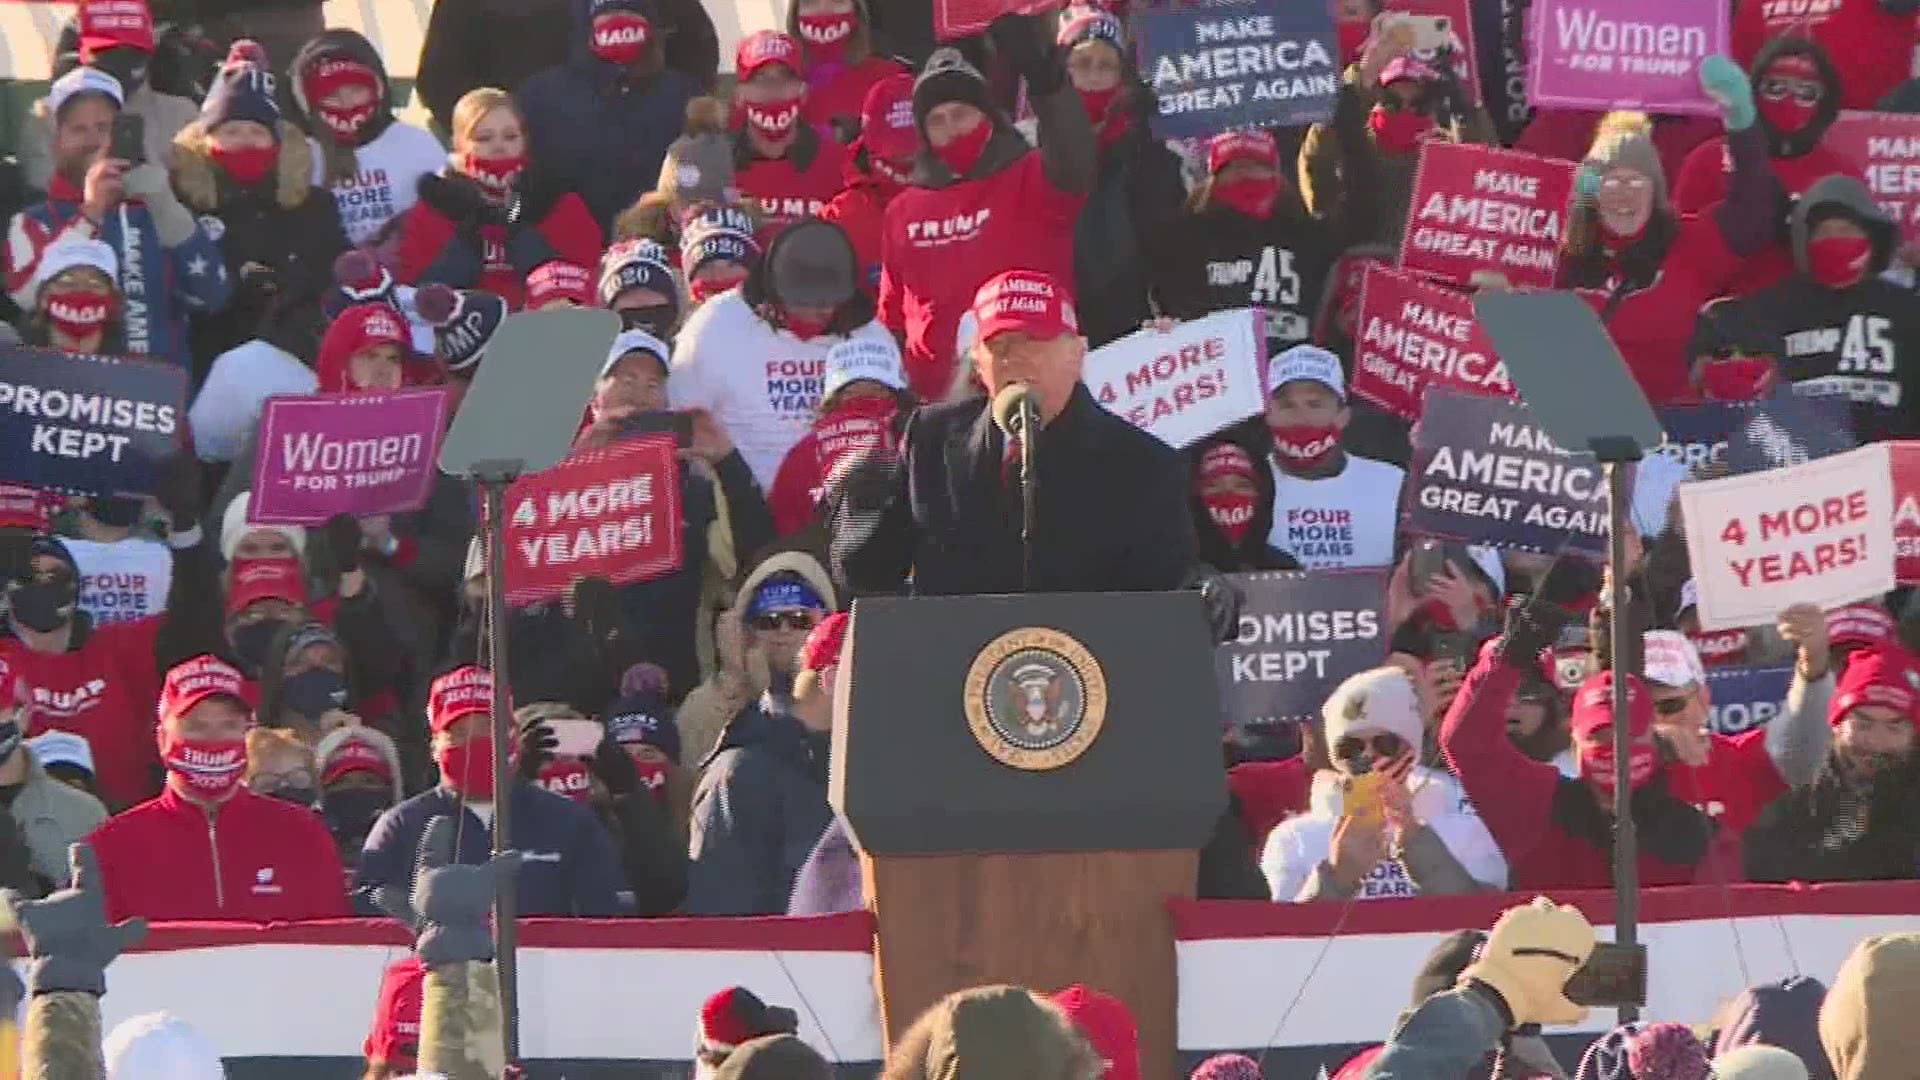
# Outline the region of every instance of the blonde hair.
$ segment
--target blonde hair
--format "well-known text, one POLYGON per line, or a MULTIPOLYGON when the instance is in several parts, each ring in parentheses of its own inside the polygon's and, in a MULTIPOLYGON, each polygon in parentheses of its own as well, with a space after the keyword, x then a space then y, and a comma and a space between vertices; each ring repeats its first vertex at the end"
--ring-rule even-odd
POLYGON ((511 111, 524 128, 524 118, 510 94, 506 91, 495 87, 480 87, 466 93, 456 103, 449 126, 453 142, 456 147, 470 144, 473 132, 484 118, 501 108, 511 111))
POLYGON ((312 748, 292 731, 266 727, 255 727, 248 731, 246 737, 247 763, 247 780, 251 780, 283 755, 294 756, 317 775, 318 769, 312 748))

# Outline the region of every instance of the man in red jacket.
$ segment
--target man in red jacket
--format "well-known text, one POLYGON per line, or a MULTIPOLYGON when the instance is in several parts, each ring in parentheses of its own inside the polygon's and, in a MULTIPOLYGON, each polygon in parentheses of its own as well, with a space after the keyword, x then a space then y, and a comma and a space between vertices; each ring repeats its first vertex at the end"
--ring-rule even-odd
POLYGON ((840 143, 805 123, 801 117, 808 89, 800 71, 800 46, 785 34, 762 30, 742 40, 736 54, 737 100, 743 127, 735 139, 735 180, 740 193, 760 209, 760 225, 755 238, 766 249, 783 229, 799 220, 818 216, 842 186, 849 153, 840 143))
MULTIPOLYGON (((1468 675, 1443 723, 1440 742, 1449 765, 1509 862, 1511 888, 1518 891, 1559 888, 1603 888, 1611 886, 1614 774, 1612 703, 1616 689, 1613 671, 1588 677, 1576 693, 1570 717, 1580 777, 1564 778, 1553 764, 1529 759, 1507 736, 1504 712, 1524 673, 1557 638, 1569 616, 1564 610, 1537 600, 1514 615, 1498 652, 1487 652, 1468 675)), ((1680 884, 1694 880, 1716 831, 1711 819, 1669 792, 1653 737, 1653 700, 1639 677, 1624 678, 1630 707, 1632 804, 1638 839, 1638 873, 1640 885, 1680 884)))
POLYGON ((955 378, 957 327, 983 284, 1003 272, 1023 268, 1049 277, 1073 294, 1073 231, 1083 204, 1097 177, 1098 154, 1086 108, 1065 73, 1047 16, 1006 16, 997 19, 989 29, 998 50, 1024 78, 1038 125, 1037 152, 992 103, 984 77, 956 49, 944 48, 932 54, 913 88, 912 111, 924 146, 911 183, 887 208, 881 242, 880 319, 904 344, 911 389, 924 400, 943 400, 955 378))
POLYGON ((251 721, 238 670, 211 655, 201 655, 169 670, 159 700, 158 750, 168 774, 163 794, 108 820, 91 838, 106 880, 109 920, 139 915, 156 920, 220 919, 262 922, 347 916, 345 879, 335 846, 321 818, 308 809, 245 790, 240 783, 246 767, 245 733, 251 721))

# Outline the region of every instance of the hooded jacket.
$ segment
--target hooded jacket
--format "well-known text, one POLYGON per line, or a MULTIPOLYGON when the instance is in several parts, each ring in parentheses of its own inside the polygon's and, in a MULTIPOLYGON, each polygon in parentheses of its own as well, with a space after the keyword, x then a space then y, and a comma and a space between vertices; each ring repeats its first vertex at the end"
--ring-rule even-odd
POLYGON ((1787 1050, 1798 1056, 1807 1068, 1809 1080, 1835 1080, 1833 1069, 1820 1042, 1819 1019, 1827 988, 1817 979, 1809 976, 1798 975, 1751 987, 1741 992, 1722 1012, 1713 1047, 1716 1058, 1747 1045, 1767 1045, 1787 1050))
MULTIPOLYGON (((1606 888, 1612 881, 1611 821, 1582 780, 1563 777, 1555 765, 1530 759, 1510 741, 1506 731, 1505 710, 1522 677, 1521 670, 1503 663, 1489 650, 1468 674, 1441 727, 1440 744, 1449 766, 1507 859, 1513 890, 1521 892, 1558 888, 1606 888)), ((1638 833, 1638 874, 1643 887, 1693 882, 1706 863, 1715 828, 1708 817, 1666 792, 1658 778, 1633 794, 1638 833)))
POLYGON ((1785 352, 1779 359, 1780 381, 1792 383, 1802 393, 1850 399, 1855 433, 1862 442, 1908 438, 1920 431, 1920 324, 1920 296, 1880 278, 1899 242, 1898 233, 1860 180, 1835 175, 1815 183, 1795 204, 1789 233, 1794 272, 1780 283, 1738 302, 1737 316, 1754 319, 1784 340, 1785 352), (1861 281, 1839 291, 1816 283, 1808 275, 1808 241, 1819 218, 1843 216, 1861 226, 1873 242, 1873 256, 1861 281))
POLYGON ((356 246, 372 243, 390 223, 402 217, 417 201, 419 178, 439 171, 445 165, 445 152, 434 135, 394 117, 392 84, 380 53, 357 30, 329 29, 308 42, 295 57, 289 73, 290 88, 284 96, 289 117, 304 129, 315 132, 320 166, 316 174, 332 194, 347 241, 356 246), (350 59, 375 71, 379 82, 379 97, 373 117, 357 132, 351 145, 341 145, 331 138, 305 93, 303 76, 323 61, 335 58, 350 59))
POLYGON ((1920 935, 1904 933, 1869 936, 1857 944, 1842 964, 1820 1009, 1819 1028, 1821 1042, 1839 1080, 1888 1080, 1909 1075, 1920 1056, 1920 1029, 1912 1021, 1916 1004, 1920 1004, 1920 935))
POLYGON ((494 293, 506 300, 511 310, 520 310, 525 300, 527 275, 544 262, 557 258, 581 267, 597 267, 604 235, 580 196, 530 171, 520 183, 521 213, 518 224, 507 225, 503 208, 489 203, 475 182, 450 168, 444 175, 423 175, 417 183, 419 202, 401 218, 397 278, 403 284, 439 284, 494 293))
POLYGON ((1757 58, 1768 41, 1788 34, 1809 35, 1830 55, 1844 61, 1839 105, 1846 109, 1873 110, 1880 99, 1909 76, 1916 39, 1914 0, 1833 0, 1824 3, 1807 0, 1748 0, 1738 4, 1731 23, 1733 57, 1749 72, 1759 72, 1757 58))
MULTIPOLYGON (((1841 75, 1820 45, 1800 36, 1783 36, 1768 41, 1753 61, 1754 78, 1757 83, 1771 64, 1782 57, 1805 57, 1817 68, 1825 91, 1817 111, 1807 126, 1794 134, 1775 131, 1763 112, 1754 122, 1766 136, 1769 166, 1789 202, 1781 205, 1780 217, 1785 220, 1788 207, 1821 179, 1838 174, 1865 182, 1857 163, 1829 147, 1823 138, 1840 112, 1841 75)), ((1682 215, 1704 212, 1725 197, 1731 164, 1724 134, 1704 141, 1689 154, 1676 176, 1671 199, 1675 210, 1682 215)), ((1732 295, 1747 295, 1785 278, 1795 266, 1792 252, 1783 232, 1777 241, 1750 258, 1726 290, 1732 295)))
POLYGON ((1038 149, 1033 149, 1002 112, 987 112, 994 130, 969 174, 956 178, 923 142, 912 181, 887 207, 881 243, 880 320, 905 343, 904 359, 911 389, 923 400, 942 400, 954 378, 958 326, 981 285, 1002 271, 1021 267, 1050 274, 1074 294, 1074 229, 1097 174, 1097 151, 1083 102, 1068 81, 1058 91, 1031 100, 1038 124, 1038 149))
POLYGON ((1343 251, 1373 225, 1378 160, 1366 143, 1365 106, 1354 87, 1341 87, 1332 129, 1345 150, 1344 199, 1326 216, 1313 216, 1283 170, 1280 174, 1281 190, 1270 216, 1258 221, 1222 204, 1197 197, 1155 237, 1153 253, 1153 296, 1163 314, 1187 320, 1221 310, 1249 307, 1265 310, 1268 356, 1312 340, 1312 329, 1333 265, 1343 251))
MULTIPOLYGON (((602 232, 609 232, 616 217, 656 183, 667 149, 680 134, 688 102, 698 93, 694 81, 671 67, 638 79, 591 54, 547 70, 528 80, 515 95, 526 122, 532 163, 570 191, 577 192, 602 232)), ((591 258, 580 265, 597 265, 591 258)))
POLYGON ((339 917, 349 914, 337 848, 318 813, 242 788, 211 812, 167 787, 160 795, 109 820, 91 836, 105 883, 109 921, 141 915, 153 920, 224 920, 266 922, 339 917))
POLYGON ((256 189, 242 189, 229 180, 211 157, 209 131, 198 120, 182 130, 174 141, 170 167, 174 187, 184 205, 200 218, 202 228, 215 233, 234 293, 222 311, 195 319, 192 337, 195 357, 214 357, 258 336, 271 317, 274 321, 318 325, 321 321, 320 296, 332 283, 333 261, 347 246, 336 205, 329 192, 310 183, 314 168, 311 145, 299 127, 283 121, 275 171, 256 189), (266 273, 245 269, 250 265, 269 268, 266 273))
POLYGON ((1254 466, 1252 479, 1256 491, 1252 516, 1240 543, 1234 546, 1213 519, 1201 495, 1198 477, 1191 482, 1188 501, 1201 560, 1223 573, 1268 570, 1299 570, 1301 564, 1291 555, 1272 546, 1269 541, 1272 530, 1275 498, 1274 470, 1263 466, 1271 452, 1271 437, 1261 416, 1234 426, 1189 448, 1185 453, 1188 475, 1193 477, 1210 448, 1224 442, 1233 442, 1246 451, 1254 466))

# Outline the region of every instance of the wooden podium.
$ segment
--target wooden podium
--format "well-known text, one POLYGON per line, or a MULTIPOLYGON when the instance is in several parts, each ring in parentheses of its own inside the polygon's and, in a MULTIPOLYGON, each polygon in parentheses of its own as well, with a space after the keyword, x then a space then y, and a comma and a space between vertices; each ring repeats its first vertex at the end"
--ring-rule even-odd
POLYGON ((1175 968, 1168 898, 1194 896, 1197 858, 1227 800, 1210 633, 1196 592, 861 599, 855 604, 836 696, 830 797, 861 850, 866 901, 877 917, 877 988, 890 1048, 919 1014, 950 991, 982 984, 1013 982, 1047 994, 1078 981, 1127 1002, 1138 1022, 1145 1076, 1171 1076, 1175 1063, 1175 968))

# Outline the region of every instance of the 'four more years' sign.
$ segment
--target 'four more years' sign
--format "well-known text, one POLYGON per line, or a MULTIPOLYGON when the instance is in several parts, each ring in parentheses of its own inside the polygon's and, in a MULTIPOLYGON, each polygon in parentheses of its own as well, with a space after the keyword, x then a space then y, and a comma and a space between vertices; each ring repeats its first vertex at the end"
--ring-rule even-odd
POLYGON ((1223 428, 1263 411, 1265 398, 1259 383, 1266 345, 1262 313, 1250 309, 1234 309, 1178 324, 1166 332, 1148 327, 1092 351, 1085 359, 1083 381, 1101 405, 1175 448, 1183 448, 1223 428))
POLYGON ((0 473, 0 478, 38 489, 86 493, 151 493, 163 463, 182 448, 187 372, 172 363, 14 346, 0 347, 0 473))
POLYGON ((259 430, 251 518, 265 524, 316 525, 338 514, 366 517, 420 509, 431 495, 448 409, 448 392, 441 387, 388 393, 271 397, 265 404, 259 430))
POLYGON ((600 576, 616 587, 651 580, 680 568, 683 557, 680 488, 676 440, 671 434, 651 434, 625 438, 603 449, 577 454, 542 472, 521 478, 507 490, 505 531, 507 600, 514 607, 560 598, 575 579, 600 576))
POLYGON ((1228 727, 1317 717, 1322 704, 1345 677, 1382 664, 1387 652, 1384 609, 1388 575, 1382 570, 1234 574, 1228 576, 1243 596, 1237 639, 1216 647, 1216 670, 1224 716, 1228 727))
POLYGON ((1536 0, 1529 15, 1532 21, 1527 99, 1539 108, 1634 109, 1651 113, 1712 115, 1718 108, 1701 87, 1700 66, 1708 56, 1729 53, 1729 5, 1723 0, 1536 0))
POLYGON ((1512 397, 1516 394, 1505 367, 1475 317, 1469 296, 1383 267, 1368 266, 1365 273, 1355 336, 1353 394, 1405 419, 1419 419, 1428 389, 1437 386, 1485 396, 1512 397))
POLYGON ((1473 144, 1429 141, 1422 144, 1400 254, 1400 268, 1428 274, 1459 284, 1469 284, 1475 271, 1499 273, 1514 287, 1552 288, 1557 272, 1576 166, 1569 162, 1473 144))
POLYGON ((1298 3, 1287 0, 1230 0, 1205 6, 1165 5, 1136 10, 1132 17, 1140 70, 1153 88, 1159 109, 1151 127, 1161 138, 1205 138, 1222 131, 1242 128, 1298 126, 1330 120, 1340 85, 1341 72, 1331 7, 1322 3, 1298 3))
POLYGON ((1777 612, 1796 603, 1813 603, 1827 610, 1886 592, 1894 586, 1893 498, 1889 450, 1884 442, 1785 468, 1679 486, 1689 556, 1699 594, 1700 628, 1710 631, 1769 624, 1777 612))
POLYGON ((1416 430, 1408 525, 1412 532, 1495 546, 1552 553, 1567 549, 1600 559, 1606 552, 1608 491, 1601 466, 1588 454, 1571 454, 1557 447, 1523 404, 1436 388, 1428 396, 1424 416, 1416 430))

